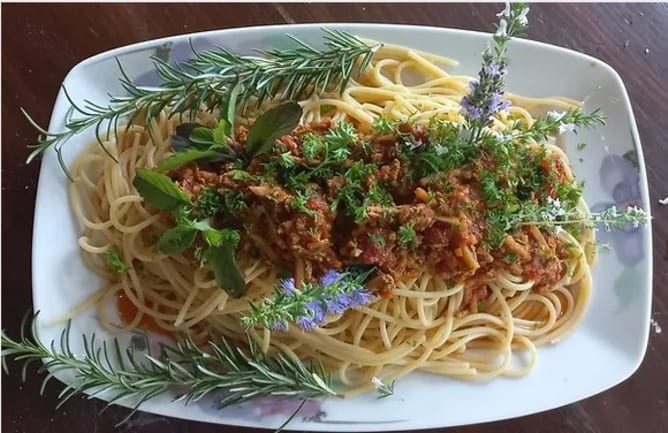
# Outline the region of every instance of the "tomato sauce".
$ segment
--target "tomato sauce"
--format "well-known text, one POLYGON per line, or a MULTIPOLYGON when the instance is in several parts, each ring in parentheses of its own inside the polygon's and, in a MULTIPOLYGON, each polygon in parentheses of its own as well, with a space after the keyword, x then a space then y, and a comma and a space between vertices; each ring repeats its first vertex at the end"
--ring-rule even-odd
MULTIPOLYGON (((117 295, 117 311, 122 322, 127 325, 133 322, 139 311, 137 307, 127 295, 123 291, 119 291, 117 295)), ((156 321, 150 316, 144 313, 136 326, 145 330, 161 334, 167 336, 173 336, 170 332, 160 327, 156 321)), ((149 301, 146 302, 147 307, 152 307, 152 303, 149 301)))

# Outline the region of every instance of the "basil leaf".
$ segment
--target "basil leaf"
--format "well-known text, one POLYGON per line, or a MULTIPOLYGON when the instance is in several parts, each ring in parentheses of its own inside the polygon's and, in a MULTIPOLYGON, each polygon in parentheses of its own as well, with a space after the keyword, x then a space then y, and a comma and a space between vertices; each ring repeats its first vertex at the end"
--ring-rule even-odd
POLYGON ((246 145, 246 154, 249 159, 266 152, 270 150, 277 139, 291 132, 299 123, 303 111, 300 105, 295 102, 287 102, 279 105, 268 110, 258 117, 254 124, 249 128, 246 145))
POLYGON ((192 143, 190 142, 189 138, 193 130, 198 127, 203 127, 203 125, 196 123, 184 123, 177 126, 174 134, 170 137, 170 141, 173 147, 176 152, 181 152, 189 149, 192 143))
POLYGON ((190 204, 190 200, 187 194, 183 191, 168 177, 162 174, 143 168, 138 168, 133 183, 138 192, 148 204, 158 209, 165 211, 170 211, 176 209, 179 205, 186 204, 190 204))
POLYGON ((235 248, 233 243, 226 243, 220 246, 212 246, 208 248, 205 254, 206 259, 216 278, 218 285, 230 295, 234 298, 240 298, 245 292, 245 280, 236 262, 235 255, 235 248))
POLYGON ((225 119, 220 119, 217 127, 213 130, 212 134, 213 140, 215 145, 226 145, 225 137, 227 136, 226 131, 229 126, 225 119))
POLYGON ((224 235, 222 231, 213 229, 208 229, 210 230, 203 231, 203 236, 206 243, 211 246, 216 247, 220 246, 223 242, 224 238, 224 235))
POLYGON ((190 247, 195 240, 197 234, 197 230, 191 227, 177 226, 166 230, 160 237, 157 243, 157 245, 160 251, 166 254, 174 254, 179 253, 190 247))
POLYGON ((192 223, 192 227, 197 230, 201 232, 204 232, 208 230, 211 230, 212 228, 207 218, 202 220, 195 221, 192 223))
POLYGON ((202 150, 208 149, 210 147, 216 144, 214 140, 213 129, 204 127, 197 127, 192 130, 189 139, 193 147, 202 150))
POLYGON ((167 171, 181 166, 192 161, 203 160, 203 159, 211 161, 224 159, 230 156, 215 150, 208 150, 190 149, 185 151, 173 154, 158 166, 157 170, 161 172, 167 171))

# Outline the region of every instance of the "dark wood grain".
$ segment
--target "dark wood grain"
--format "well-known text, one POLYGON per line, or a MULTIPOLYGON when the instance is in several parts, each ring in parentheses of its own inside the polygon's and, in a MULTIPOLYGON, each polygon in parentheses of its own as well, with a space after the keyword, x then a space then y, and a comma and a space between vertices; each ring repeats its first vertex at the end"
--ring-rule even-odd
MULTIPOLYGON (((2 327, 15 335, 22 315, 31 305, 31 237, 38 164, 25 165, 26 146, 36 135, 18 111, 21 106, 28 107, 39 122, 46 125, 60 83, 70 68, 85 58, 108 49, 148 39, 189 32, 250 25, 328 21, 408 23, 489 31, 499 5, 483 4, 352 4, 182 4, 162 5, 134 4, 2 5, 2 253, 2 327)), ((578 403, 544 413, 506 421, 452 429, 448 431, 475 433, 598 432, 668 433, 668 223, 668 207, 659 206, 656 200, 668 195, 668 131, 666 127, 668 91, 663 81, 668 71, 668 6, 659 4, 534 4, 529 37, 596 56, 614 67, 624 79, 633 104, 645 153, 654 217, 654 278, 653 319, 666 330, 662 334, 652 327, 647 355, 638 372, 630 379, 608 391, 578 403)), ((39 381, 34 377, 22 385, 15 363, 12 375, 2 377, 2 432, 84 433, 121 431, 129 433, 227 432, 252 430, 195 423, 143 414, 117 430, 112 426, 126 415, 126 410, 115 406, 100 415, 103 404, 97 400, 75 399, 56 412, 54 402, 63 385, 51 384, 43 397, 39 397, 39 381)), ((500 400, 512 399, 512 395, 498 396, 500 400)))

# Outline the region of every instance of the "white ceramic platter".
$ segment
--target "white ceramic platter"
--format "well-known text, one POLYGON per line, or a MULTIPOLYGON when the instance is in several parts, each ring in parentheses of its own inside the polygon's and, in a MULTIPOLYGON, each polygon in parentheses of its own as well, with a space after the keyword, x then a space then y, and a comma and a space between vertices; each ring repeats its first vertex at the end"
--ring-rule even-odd
MULTIPOLYGON (((517 379, 500 378, 486 383, 463 382, 417 373, 398 381, 394 396, 379 401, 374 394, 346 400, 336 399, 310 402, 288 428, 297 430, 386 431, 461 425, 521 416, 562 406, 601 392, 628 378, 641 364, 647 344, 651 295, 651 227, 601 233, 601 241, 610 243, 612 250, 602 254, 594 272, 594 293, 585 320, 573 334, 558 345, 540 348, 536 366, 530 375, 517 379)), ((584 195, 593 208, 634 204, 649 210, 646 175, 636 125, 627 93, 618 74, 609 66, 593 58, 561 48, 524 40, 510 42, 511 67, 506 80, 509 91, 527 96, 564 96, 585 101, 584 110, 602 109, 608 119, 607 126, 566 136, 566 149, 578 178, 586 181, 584 195), (583 151, 575 150, 580 140, 589 144, 583 151)), ((158 55, 169 61, 182 61, 190 55, 189 38, 199 50, 221 45, 239 54, 249 54, 255 49, 282 48, 292 45, 286 32, 318 46, 321 40, 321 26, 346 30, 359 36, 402 45, 456 59, 460 64, 449 69, 454 74, 476 75, 481 53, 491 36, 474 32, 426 27, 360 24, 331 24, 322 25, 290 25, 232 29, 172 37, 119 48, 88 59, 74 67, 63 82, 76 102, 88 99, 104 105, 108 100, 107 93, 120 94, 116 56, 130 75, 140 83, 156 82, 149 56, 158 55)), ((67 204, 67 181, 57 163, 54 151, 44 156, 39 182, 34 225, 33 256, 34 309, 41 311, 41 324, 67 311, 95 291, 101 282, 84 267, 77 248, 78 228, 67 204)), ((143 404, 142 411, 213 423, 274 428, 281 424, 299 402, 264 399, 218 411, 210 399, 186 407, 165 397, 143 404)), ((100 337, 106 337, 92 311, 75 319, 72 325, 73 349, 80 350, 76 336, 96 330, 100 337)), ((62 131, 68 104, 62 90, 57 98, 50 123, 50 131, 62 131)), ((65 147, 65 159, 69 164, 78 151, 94 137, 92 131, 72 139, 65 147)), ((47 343, 59 337, 60 328, 40 326, 41 339, 47 343)), ((60 380, 70 383, 73 377, 59 374, 60 380)), ((123 336, 124 344, 133 344, 132 336, 123 336)))

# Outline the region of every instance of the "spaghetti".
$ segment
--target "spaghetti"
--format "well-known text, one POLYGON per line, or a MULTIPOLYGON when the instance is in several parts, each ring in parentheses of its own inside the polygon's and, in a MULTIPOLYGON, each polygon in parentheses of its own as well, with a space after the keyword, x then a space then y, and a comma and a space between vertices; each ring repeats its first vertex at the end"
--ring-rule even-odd
MULTIPOLYGON (((275 344, 302 359, 318 359, 348 387, 350 395, 371 389, 373 376, 391 380, 416 370, 468 380, 482 380, 501 375, 516 376, 528 373, 536 359, 536 347, 562 339, 580 323, 591 294, 592 231, 582 228, 579 232, 555 231, 528 223, 505 237, 501 250, 527 266, 512 266, 492 254, 489 263, 480 262, 480 245, 464 243, 452 252, 457 265, 466 270, 461 278, 450 278, 426 265, 420 273, 409 266, 403 276, 391 278, 394 284, 375 294, 372 302, 329 317, 326 324, 307 332, 293 325, 281 333, 260 325, 245 330, 239 319, 250 311, 250 302, 272 297, 279 275, 282 252, 262 243, 265 234, 255 233, 255 253, 237 256, 247 286, 245 295, 237 300, 221 289, 210 269, 194 260, 191 252, 167 255, 156 248, 155 241, 175 223, 169 216, 147 205, 132 184, 138 168, 153 169, 175 152, 170 140, 181 120, 165 113, 147 125, 135 124, 118 133, 118 139, 104 144, 117 163, 99 146, 86 147, 72 167, 71 206, 83 229, 79 242, 85 263, 107 283, 81 309, 96 305, 103 325, 113 331, 116 318, 108 317, 105 307, 111 302, 122 304, 123 329, 142 327, 173 334, 188 333, 196 340, 206 341, 210 334, 241 341, 246 330, 266 352, 275 344), (553 251, 560 266, 545 288, 539 285, 541 275, 527 271, 529 263, 542 264, 537 258, 542 251, 553 251), (105 254, 115 247, 128 270, 120 275, 111 271, 105 263, 105 254), (528 351, 530 359, 519 367, 513 367, 513 353, 528 351)), ((303 109, 302 125, 351 123, 358 135, 373 134, 377 119, 411 123, 417 132, 434 120, 453 125, 464 124, 461 101, 468 91, 469 77, 448 74, 437 65, 452 65, 451 60, 397 46, 385 45, 377 51, 368 69, 340 93, 321 93, 299 102, 303 109)), ((577 102, 561 98, 531 99, 509 94, 514 105, 498 114, 484 130, 491 135, 502 135, 515 121, 530 127, 548 108, 561 111, 576 108, 577 102)), ((565 153, 554 143, 539 144, 530 139, 521 146, 539 152, 558 169, 562 185, 574 182, 565 153)), ((293 273, 298 282, 318 273, 298 260, 293 273)), ((216 113, 201 112, 195 120, 202 125, 216 125, 216 113)), ((439 225, 452 225, 456 215, 436 215, 439 225)), ((579 198, 578 208, 586 215, 588 206, 579 198)), ((418 202, 426 189, 415 192, 418 202)))

